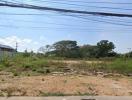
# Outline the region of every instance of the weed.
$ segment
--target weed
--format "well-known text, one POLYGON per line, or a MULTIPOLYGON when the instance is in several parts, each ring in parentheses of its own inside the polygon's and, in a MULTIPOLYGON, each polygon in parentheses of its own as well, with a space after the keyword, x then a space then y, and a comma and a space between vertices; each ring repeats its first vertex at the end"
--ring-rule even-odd
POLYGON ((4 95, 8 97, 13 96, 25 96, 26 94, 25 88, 24 90, 23 88, 19 89, 14 87, 7 87, 9 88, 2 89, 0 93, 1 94, 6 94, 4 95))
POLYGON ((40 69, 41 70, 37 70, 38 73, 45 74, 45 71, 40 69))
POLYGON ((5 80, 4 79, 0 80, 4 82, 5 80))
POLYGON ((65 83, 67 83, 67 80, 62 81, 65 83))
POLYGON ((88 93, 82 93, 78 91, 77 94, 74 95, 79 96, 96 96, 97 94, 96 93, 92 93, 91 91, 91 93, 87 92, 88 93))
POLYGON ((46 73, 50 73, 50 70, 48 69, 46 69, 46 73))
POLYGON ((68 95, 60 92, 51 93, 47 92, 49 93, 41 92, 40 91, 40 96, 66 96, 68 95))
POLYGON ((13 74, 14 76, 18 76, 20 75, 16 72, 14 72, 13 74))
POLYGON ((90 61, 93 63, 87 63, 87 61, 82 61, 75 63, 65 63, 64 61, 58 60, 53 60, 56 58, 50 58, 42 57, 40 58, 36 56, 30 57, 32 56, 27 57, 23 57, 23 55, 19 55, 21 54, 17 55, 11 59, 7 59, 7 58, 1 61, 0 66, 0 71, 6 71, 13 72, 15 76, 18 76, 18 73, 20 73, 19 75, 24 73, 31 72, 31 71, 35 74, 46 74, 50 73, 54 71, 55 72, 65 72, 70 69, 72 69, 77 72, 80 73, 80 72, 89 73, 101 72, 106 73, 117 73, 127 75, 132 73, 132 59, 129 59, 125 60, 122 58, 115 58, 112 60, 108 60, 104 58, 105 59, 101 59, 101 63, 95 62, 97 63, 90 61), (67 68, 68 65, 68 70, 67 68), (15 69, 15 73, 14 71, 15 69))

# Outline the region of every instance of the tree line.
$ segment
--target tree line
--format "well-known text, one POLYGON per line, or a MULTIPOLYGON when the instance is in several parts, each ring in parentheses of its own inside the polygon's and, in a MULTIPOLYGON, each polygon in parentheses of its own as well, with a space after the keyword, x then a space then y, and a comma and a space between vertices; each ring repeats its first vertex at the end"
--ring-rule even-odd
POLYGON ((114 51, 115 47, 114 43, 107 40, 103 40, 99 41, 96 45, 90 45, 88 44, 80 46, 77 43, 77 41, 67 40, 63 40, 61 41, 55 42, 54 44, 50 45, 45 45, 47 46, 40 47, 38 51, 45 55, 46 56, 62 57, 71 58, 93 58, 108 57, 113 57, 117 55, 116 51, 115 53, 114 51))

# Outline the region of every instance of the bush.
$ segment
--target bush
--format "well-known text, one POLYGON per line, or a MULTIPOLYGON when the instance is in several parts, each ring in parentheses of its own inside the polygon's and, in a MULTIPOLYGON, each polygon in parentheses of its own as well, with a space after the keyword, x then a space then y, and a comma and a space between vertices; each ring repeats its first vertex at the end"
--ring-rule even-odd
POLYGON ((23 66, 25 69, 28 69, 33 67, 33 64, 31 63, 24 63, 23 66))
POLYGON ((12 66, 12 63, 8 60, 4 60, 1 62, 3 66, 8 67, 12 66))
POLYGON ((14 76, 18 76, 20 75, 16 72, 14 72, 13 74, 14 76))
POLYGON ((131 74, 132 72, 132 59, 126 59, 128 60, 121 59, 117 59, 110 64, 109 65, 109 70, 113 71, 111 72, 116 72, 124 74, 131 74))
POLYGON ((46 73, 50 73, 50 70, 48 69, 46 69, 46 73))
POLYGON ((39 73, 45 74, 45 70, 40 69, 36 71, 38 72, 39 73))
POLYGON ((52 93, 48 93, 40 92, 40 96, 66 96, 68 95, 60 92, 52 93))

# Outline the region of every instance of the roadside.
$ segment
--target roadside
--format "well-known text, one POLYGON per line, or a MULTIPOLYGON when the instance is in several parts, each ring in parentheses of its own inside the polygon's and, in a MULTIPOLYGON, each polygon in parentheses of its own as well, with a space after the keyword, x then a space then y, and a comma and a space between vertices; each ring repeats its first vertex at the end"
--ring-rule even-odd
POLYGON ((109 96, 72 96, 68 97, 14 97, 4 98, 0 98, 0 100, 19 100, 17 99, 22 100, 132 100, 132 97, 128 96, 130 97, 125 96, 127 97, 124 97, 120 96, 122 97, 118 96, 119 97, 115 96, 117 97, 109 96))
POLYGON ((107 96, 132 96, 132 79, 129 77, 121 76, 123 77, 112 77, 106 78, 98 76, 94 76, 78 75, 59 75, 55 74, 57 75, 32 76, 28 76, 22 77, 19 76, 15 77, 11 75, 6 75, 0 76, 0 95, 3 96, 74 96, 72 95, 77 96, 98 96, 96 95, 102 96, 106 95, 107 96))

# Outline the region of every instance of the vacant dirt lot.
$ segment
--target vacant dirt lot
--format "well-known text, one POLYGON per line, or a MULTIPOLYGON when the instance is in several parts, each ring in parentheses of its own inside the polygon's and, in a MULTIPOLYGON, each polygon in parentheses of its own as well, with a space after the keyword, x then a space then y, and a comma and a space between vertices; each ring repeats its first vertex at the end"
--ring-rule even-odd
POLYGON ((60 95, 64 94, 67 95, 97 95, 104 96, 102 95, 113 96, 128 96, 132 95, 132 79, 127 77, 126 77, 106 78, 93 76, 71 75, 73 76, 69 75, 64 76, 60 75, 55 75, 37 76, 16 77, 6 74, 8 75, 0 75, 0 95, 3 96, 42 96, 54 94, 54 95, 58 95, 57 92, 60 95))

